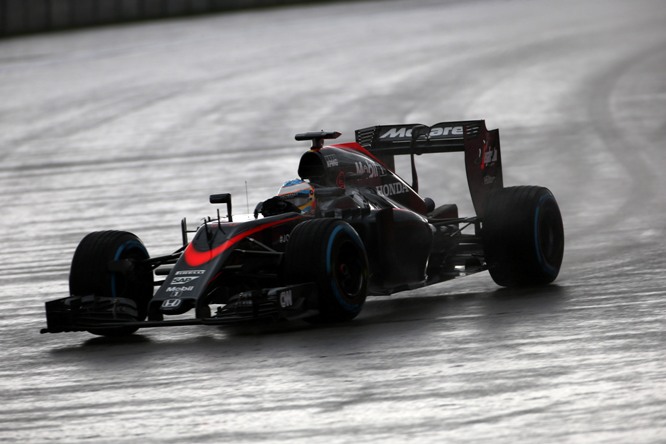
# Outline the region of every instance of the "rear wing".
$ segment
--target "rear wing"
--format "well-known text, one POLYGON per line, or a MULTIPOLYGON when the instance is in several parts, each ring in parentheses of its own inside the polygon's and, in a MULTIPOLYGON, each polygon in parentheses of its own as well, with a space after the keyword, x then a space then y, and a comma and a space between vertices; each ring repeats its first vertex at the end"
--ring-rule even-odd
POLYGON ((418 185, 413 159, 414 155, 437 153, 464 152, 467 178, 473 205, 478 216, 483 217, 485 202, 489 193, 495 189, 503 187, 500 147, 499 129, 487 130, 484 120, 470 121, 442 122, 431 126, 416 124, 380 125, 356 130, 356 141, 380 160, 395 173, 395 165, 394 156, 399 155, 410 155, 412 159, 412 174, 417 189, 418 185))

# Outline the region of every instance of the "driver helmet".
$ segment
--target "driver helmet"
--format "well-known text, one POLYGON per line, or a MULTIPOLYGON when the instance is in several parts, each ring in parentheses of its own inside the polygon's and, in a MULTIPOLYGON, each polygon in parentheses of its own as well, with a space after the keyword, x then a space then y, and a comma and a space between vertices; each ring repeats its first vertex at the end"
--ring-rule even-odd
POLYGON ((280 188, 278 192, 278 197, 293 204, 300 209, 302 213, 309 214, 313 214, 315 210, 316 206, 314 187, 310 184, 300 179, 294 179, 284 183, 280 188))

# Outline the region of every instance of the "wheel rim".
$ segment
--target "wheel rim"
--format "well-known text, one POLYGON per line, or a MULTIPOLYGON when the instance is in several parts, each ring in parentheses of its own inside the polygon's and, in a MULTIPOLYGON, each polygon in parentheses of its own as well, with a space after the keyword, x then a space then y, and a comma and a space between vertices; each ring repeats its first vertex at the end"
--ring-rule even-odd
MULTIPOLYGON (((139 320, 145 319, 147 312, 146 304, 152 295, 152 271, 138 269, 134 269, 129 274, 117 273, 118 272, 111 273, 111 285, 112 297, 122 297, 134 300, 137 305, 138 315, 139 320)), ((139 262, 148 258, 148 253, 143 245, 135 241, 130 241, 119 248, 115 255, 114 260, 119 260, 128 259, 135 263, 135 267, 139 262)))
POLYGON ((345 241, 340 246, 335 266, 333 270, 333 274, 334 280, 345 298, 352 300, 358 296, 362 291, 364 284, 365 277, 363 264, 359 257, 359 253, 355 244, 350 241, 345 241))

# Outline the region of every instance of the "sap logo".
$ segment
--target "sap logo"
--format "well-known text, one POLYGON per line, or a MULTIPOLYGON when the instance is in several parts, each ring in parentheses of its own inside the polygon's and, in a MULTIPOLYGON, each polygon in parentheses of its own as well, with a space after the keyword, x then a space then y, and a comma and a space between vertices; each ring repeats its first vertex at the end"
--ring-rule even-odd
POLYGON ((175 273, 177 276, 182 275, 201 275, 205 274, 206 270, 185 270, 181 271, 178 271, 175 273))
POLYGON ((182 277, 176 277, 171 280, 171 285, 183 285, 192 281, 199 278, 199 276, 186 276, 182 277))
MULTIPOLYGON (((434 127, 430 129, 429 137, 456 136, 464 136, 464 130, 463 126, 448 126, 446 127, 434 127)), ((382 135, 381 134, 380 139, 403 138, 411 138, 413 129, 404 127, 402 128, 391 128, 382 135)))
POLYGON ((368 162, 355 162, 356 174, 364 176, 367 175, 367 178, 374 178, 386 175, 386 170, 380 165, 374 163, 368 162))
POLYGON ((291 290, 287 290, 280 293, 280 303, 281 307, 289 307, 293 305, 292 291, 291 290))
POLYGON ((385 197, 389 197, 394 195, 401 194, 408 192, 408 188, 405 184, 398 182, 382 185, 375 187, 378 194, 385 197))
POLYGON ((188 292, 194 290, 194 286, 181 287, 177 286, 178 287, 168 287, 165 291, 169 293, 174 292, 188 292))

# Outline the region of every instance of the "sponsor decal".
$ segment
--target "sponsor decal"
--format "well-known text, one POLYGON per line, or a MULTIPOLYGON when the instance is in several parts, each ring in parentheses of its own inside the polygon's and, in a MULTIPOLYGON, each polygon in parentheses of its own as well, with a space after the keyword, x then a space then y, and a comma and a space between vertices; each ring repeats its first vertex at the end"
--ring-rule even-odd
POLYGON ((395 182, 388 184, 382 185, 375 187, 377 193, 381 196, 388 197, 399 194, 403 194, 409 191, 407 186, 400 182, 395 182))
POLYGON ((386 169, 380 165, 372 162, 366 161, 355 162, 356 173, 360 175, 366 175, 370 178, 375 178, 387 175, 386 174, 386 169))
POLYGON ((336 156, 330 155, 325 155, 324 158, 326 162, 327 167, 335 167, 339 166, 339 162, 336 156))
POLYGON ((290 238, 290 234, 283 234, 285 235, 280 235, 279 238, 278 242, 282 244, 287 243, 288 243, 290 238))
POLYGON ((161 305, 161 308, 166 309, 176 309, 181 306, 182 300, 180 299, 165 299, 161 305))
POLYGON ((176 287, 168 287, 165 291, 169 293, 176 292, 189 292, 193 290, 196 287, 192 286, 183 287, 179 286, 174 286, 176 287))
MULTIPOLYGON (((430 129, 429 137, 456 136, 464 136, 464 130, 463 126, 448 126, 446 127, 434 127, 430 129)), ((411 138, 412 134, 412 129, 407 127, 397 127, 395 128, 391 128, 381 135, 379 139, 406 138, 411 138)))
POLYGON ((205 274, 206 270, 184 270, 180 271, 178 271, 174 274, 177 276, 186 275, 201 275, 205 274))
POLYGON ((495 182, 496 178, 496 176, 494 176, 486 175, 485 177, 484 175, 483 181, 484 185, 489 185, 495 182))
POLYGON ((292 306, 293 304, 292 292, 291 290, 287 290, 280 293, 280 304, 283 308, 292 306))
POLYGON ((213 249, 204 251, 199 251, 194 247, 194 243, 189 244, 184 253, 185 262, 190 266, 195 267, 200 266, 210 261, 220 255, 240 241, 256 233, 278 225, 284 224, 302 218, 301 215, 275 221, 250 228, 232 237, 213 249))
POLYGON ((188 283, 194 280, 199 278, 199 276, 184 276, 182 277, 174 277, 171 281, 171 285, 183 285, 188 283))
POLYGON ((488 148, 483 152, 482 156, 481 169, 485 169, 485 167, 494 165, 497 161, 499 156, 499 150, 492 146, 488 146, 488 148))

